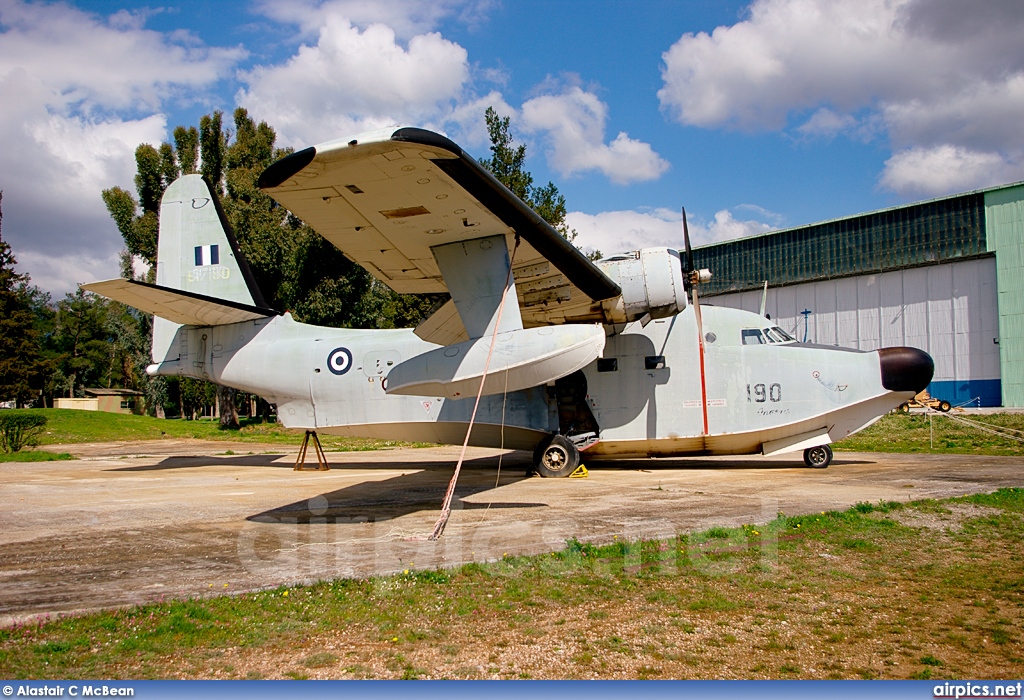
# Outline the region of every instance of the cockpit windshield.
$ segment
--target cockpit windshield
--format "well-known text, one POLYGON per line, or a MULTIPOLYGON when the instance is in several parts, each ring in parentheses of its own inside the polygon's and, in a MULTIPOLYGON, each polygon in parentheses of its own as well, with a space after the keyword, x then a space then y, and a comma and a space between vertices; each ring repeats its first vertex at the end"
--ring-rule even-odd
POLYGON ((766 342, 762 335, 761 331, 758 329, 742 329, 742 345, 754 345, 765 344, 766 342))
POLYGON ((796 340, 782 329, 778 327, 772 327, 772 328, 764 330, 764 334, 773 342, 778 343, 791 342, 796 340))

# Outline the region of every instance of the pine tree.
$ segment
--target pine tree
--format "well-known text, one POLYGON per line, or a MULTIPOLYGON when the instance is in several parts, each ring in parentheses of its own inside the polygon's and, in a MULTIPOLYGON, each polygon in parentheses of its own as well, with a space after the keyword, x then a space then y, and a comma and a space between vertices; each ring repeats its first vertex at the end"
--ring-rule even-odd
MULTIPOLYGON (((15 401, 19 407, 38 396, 45 365, 40 350, 39 335, 35 325, 36 319, 31 309, 32 299, 32 289, 29 285, 29 276, 15 272, 16 259, 10 245, 0 237, 0 401, 15 401)), ((2 225, 2 191, 0 191, 0 225, 2 225)))

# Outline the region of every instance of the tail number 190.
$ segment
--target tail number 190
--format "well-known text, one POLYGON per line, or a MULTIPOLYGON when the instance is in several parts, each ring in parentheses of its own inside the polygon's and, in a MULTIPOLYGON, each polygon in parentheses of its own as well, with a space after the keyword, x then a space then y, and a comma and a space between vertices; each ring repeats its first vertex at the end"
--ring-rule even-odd
POLYGON ((782 393, 781 385, 778 383, 773 383, 767 387, 763 382, 756 384, 747 384, 747 398, 748 402, 764 403, 768 401, 776 403, 781 401, 782 393))

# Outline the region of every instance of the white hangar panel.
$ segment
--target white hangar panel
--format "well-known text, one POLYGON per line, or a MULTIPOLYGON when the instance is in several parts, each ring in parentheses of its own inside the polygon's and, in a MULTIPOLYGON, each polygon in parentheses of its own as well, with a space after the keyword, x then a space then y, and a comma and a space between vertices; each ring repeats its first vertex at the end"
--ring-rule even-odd
POLYGON ((838 345, 836 303, 837 284, 835 280, 825 280, 814 283, 814 300, 812 305, 807 307, 813 312, 811 319, 813 327, 815 342, 830 345, 838 345))
MULTIPOLYGON (((935 374, 930 389, 933 394, 959 404, 981 396, 981 405, 999 405, 999 346, 994 342, 998 335, 998 317, 995 260, 992 256, 943 264, 768 289, 766 309, 772 320, 799 340, 807 342, 869 350, 894 346, 911 346, 926 350, 935 360, 935 374), (805 320, 803 310, 811 311, 805 320)), ((706 302, 756 312, 760 309, 761 290, 711 296, 706 302)))
POLYGON ((835 280, 836 326, 836 344, 843 347, 849 347, 860 348, 859 321, 858 282, 857 278, 852 277, 835 280))
POLYGON ((926 313, 928 324, 927 338, 928 346, 921 346, 930 353, 935 361, 936 368, 935 379, 953 379, 956 375, 956 357, 953 328, 953 311, 952 264, 931 267, 921 268, 927 271, 928 289, 927 309, 926 313))
POLYGON ((905 325, 903 291, 904 275, 895 273, 874 274, 878 281, 880 297, 879 310, 881 336, 880 341, 880 347, 903 346, 905 337, 905 325))
POLYGON ((883 346, 881 340, 881 287, 879 275, 868 275, 860 277, 850 278, 856 282, 857 316, 857 326, 855 336, 858 349, 867 350, 872 350, 883 346))

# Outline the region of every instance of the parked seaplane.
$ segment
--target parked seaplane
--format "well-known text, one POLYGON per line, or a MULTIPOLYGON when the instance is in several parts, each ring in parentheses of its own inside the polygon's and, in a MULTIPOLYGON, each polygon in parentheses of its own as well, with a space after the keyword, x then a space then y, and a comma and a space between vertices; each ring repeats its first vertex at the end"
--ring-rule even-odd
POLYGON ((480 393, 469 445, 534 450, 535 470, 544 477, 569 476, 581 461, 650 456, 777 454, 802 451, 807 466, 827 467, 832 458, 830 444, 862 429, 927 386, 933 374, 933 359, 920 349, 901 347, 864 351, 799 343, 761 314, 699 304, 698 287, 711 273, 695 269, 687 231, 685 254, 660 246, 592 262, 450 139, 419 128, 391 128, 306 148, 275 162, 260 176, 258 186, 381 281, 398 293, 448 293, 451 299, 413 330, 357 330, 308 326, 266 305, 213 191, 199 175, 185 175, 167 188, 161 204, 156 285, 119 278, 82 287, 155 315, 150 375, 196 377, 255 393, 276 404, 280 421, 288 427, 349 436, 463 444, 480 393))

